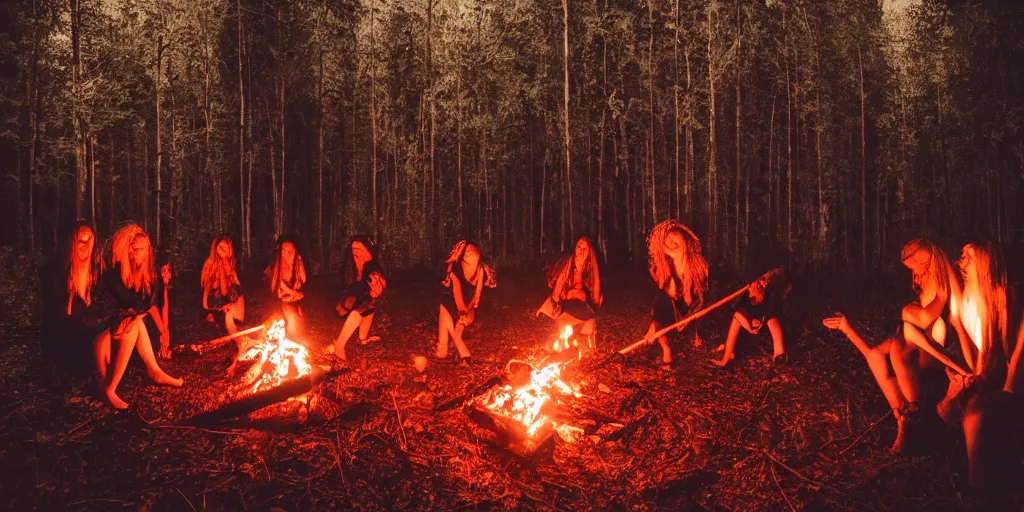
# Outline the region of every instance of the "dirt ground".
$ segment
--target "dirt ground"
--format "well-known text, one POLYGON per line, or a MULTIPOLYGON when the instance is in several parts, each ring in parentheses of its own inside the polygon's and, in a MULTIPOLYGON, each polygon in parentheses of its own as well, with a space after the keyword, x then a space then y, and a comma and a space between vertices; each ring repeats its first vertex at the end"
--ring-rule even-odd
MULTIPOLYGON (((499 445, 493 432, 472 420, 461 406, 438 412, 434 408, 500 373, 509 359, 537 359, 556 334, 553 322, 531 316, 546 294, 541 274, 503 275, 496 290, 486 290, 478 321, 466 337, 476 363, 470 370, 433 358, 439 285, 435 278, 392 276, 374 328, 383 342, 349 348, 352 372, 323 381, 309 396, 307 421, 298 421, 299 402, 285 402, 242 419, 197 428, 185 421, 220 404, 230 380, 224 377, 232 355, 228 348, 199 356, 181 356, 163 364, 168 373, 186 379, 182 389, 153 386, 138 365, 129 369, 120 394, 133 407, 117 413, 99 400, 89 380, 67 377, 38 355, 38 327, 30 316, 37 291, 20 290, 23 301, 4 301, 0 359, 0 508, 15 510, 309 510, 313 509, 740 510, 1024 510, 1021 487, 1024 471, 1018 438, 1000 471, 1011 481, 984 493, 966 487, 966 460, 962 433, 948 432, 935 420, 919 433, 916 454, 894 457, 885 450, 895 435, 895 423, 862 358, 849 342, 824 330, 821 318, 842 309, 871 342, 880 341, 908 294, 909 283, 895 279, 798 280, 784 319, 790 358, 784 366, 771 366, 769 335, 742 336, 734 364, 723 370, 708 364, 713 348, 723 342, 730 315, 725 307, 697 323, 704 347, 694 348, 692 329, 675 342, 677 361, 670 373, 657 368, 658 350, 640 350, 627 359, 594 370, 592 362, 642 336, 654 290, 640 270, 605 276, 606 303, 599 316, 598 353, 580 364, 572 377, 584 395, 571 401, 570 420, 588 432, 574 443, 556 439, 552 450, 527 459, 499 445), (419 376, 411 362, 417 354, 430 358, 425 374, 419 376)), ((201 319, 195 279, 184 275, 172 292, 171 322, 173 343, 190 343, 215 337, 217 332, 201 319)), ((330 365, 322 350, 340 329, 328 283, 312 282, 307 291, 308 342, 317 364, 330 365)), ((251 323, 262 321, 269 310, 264 294, 248 296, 251 323)), ((943 375, 928 382, 930 404, 941 397, 943 375)), ((708 302, 731 292, 735 283, 714 283, 708 302)))

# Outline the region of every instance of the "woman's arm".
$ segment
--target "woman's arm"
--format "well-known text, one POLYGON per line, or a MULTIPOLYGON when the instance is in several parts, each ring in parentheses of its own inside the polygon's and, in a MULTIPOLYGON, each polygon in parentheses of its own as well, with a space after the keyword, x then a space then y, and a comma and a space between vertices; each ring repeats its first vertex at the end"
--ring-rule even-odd
POLYGON ((370 275, 370 281, 369 286, 370 290, 369 293, 372 298, 379 298, 382 294, 387 285, 386 281, 379 272, 372 272, 370 275))
POLYGON ((596 306, 600 308, 603 303, 603 296, 601 292, 601 285, 599 273, 596 267, 593 269, 594 275, 594 280, 593 299, 596 306))
POLYGON ((949 299, 943 300, 937 296, 928 305, 923 307, 915 303, 907 304, 902 311, 902 320, 916 326, 921 329, 927 329, 941 314, 945 306, 949 299))
POLYGON ((204 310, 208 310, 210 309, 208 304, 209 290, 205 289, 204 289, 203 293, 202 302, 202 306, 204 310))
POLYGON ((480 273, 477 281, 476 288, 470 307, 473 309, 478 308, 481 295, 484 282, 486 279, 485 272, 483 268, 479 268, 478 272, 480 273))
MULTIPOLYGON (((569 270, 569 266, 566 266, 559 274, 554 285, 551 296, 553 303, 557 303, 560 301, 566 281, 569 270)), ((570 259, 569 265, 574 264, 570 259)))
POLYGON ((1009 365, 1007 378, 1004 387, 1004 391, 1015 393, 1020 385, 1024 383, 1017 382, 1018 379, 1024 377, 1024 368, 1021 368, 1022 360, 1022 355, 1024 344, 1024 319, 1022 319, 1018 332, 1016 343, 1013 353, 1009 360, 1009 365))

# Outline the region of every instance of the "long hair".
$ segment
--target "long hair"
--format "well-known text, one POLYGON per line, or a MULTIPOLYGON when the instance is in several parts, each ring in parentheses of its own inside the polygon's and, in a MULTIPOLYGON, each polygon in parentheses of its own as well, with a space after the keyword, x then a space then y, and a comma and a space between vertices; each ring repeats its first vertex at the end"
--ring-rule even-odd
POLYGON ((357 235, 352 237, 347 245, 347 250, 344 257, 344 277, 346 285, 351 285, 356 282, 358 275, 358 270, 351 250, 354 243, 358 242, 365 246, 371 256, 371 260, 377 263, 381 268, 383 274, 383 266, 379 258, 379 249, 370 236, 366 235, 357 235))
MULTIPOLYGON (((461 262, 468 247, 472 246, 476 247, 479 253, 479 246, 464 239, 455 244, 445 262, 447 266, 445 278, 441 283, 446 287, 451 287, 451 283, 452 269, 455 264, 461 262)), ((497 287, 496 278, 494 269, 488 265, 483 263, 482 254, 478 266, 477 277, 479 280, 481 270, 485 285, 491 288, 497 287)))
MULTIPOLYGON (((580 279, 584 287, 591 292, 595 299, 600 296, 600 280, 597 256, 593 243, 588 236, 582 236, 577 241, 576 246, 581 242, 585 243, 588 249, 588 256, 581 271, 580 279)), ((572 282, 576 272, 575 257, 575 244, 574 251, 559 258, 553 266, 549 267, 547 272, 548 288, 554 288, 559 277, 564 274, 568 283, 572 282)))
POLYGON ((112 237, 111 246, 111 262, 112 266, 120 265, 120 272, 122 283, 129 289, 147 296, 152 295, 156 276, 154 250, 148 236, 138 224, 128 223, 116 231, 112 237), (143 239, 150 243, 150 254, 146 261, 137 269, 134 265, 132 255, 134 244, 143 239))
POLYGON ((928 283, 934 285, 936 292, 936 298, 946 303, 950 295, 950 278, 952 274, 952 265, 945 251, 927 239, 919 238, 906 242, 901 251, 901 262, 913 258, 919 251, 923 251, 930 257, 926 272, 922 277, 923 281, 919 281, 916 275, 914 279, 914 288, 916 293, 921 294, 928 283))
POLYGON ((690 292, 695 301, 696 307, 702 306, 704 294, 707 289, 708 277, 708 265, 702 253, 702 248, 698 237, 686 226, 673 219, 669 219, 662 222, 654 227, 648 239, 649 263, 649 272, 660 288, 664 289, 672 275, 673 262, 665 253, 664 244, 666 237, 671 233, 678 233, 684 241, 684 249, 687 268, 675 270, 685 282, 688 275, 691 287, 690 292))
MULTIPOLYGON (((973 260, 977 275, 977 293, 981 296, 973 297, 968 296, 968 287, 964 286, 965 302, 969 300, 977 301, 978 312, 981 316, 981 333, 979 362, 976 366, 976 374, 988 375, 1007 363, 1010 352, 1008 344, 1009 316, 1007 298, 1008 279, 1005 261, 1000 247, 992 242, 968 243, 964 249, 973 249, 973 260)), ((974 340, 977 345, 979 340, 974 340)))
POLYGON ((75 263, 75 256, 79 233, 84 227, 89 230, 93 238, 93 245, 88 264, 85 268, 89 273, 87 284, 86 297, 82 297, 88 301, 91 300, 91 292, 104 270, 103 252, 95 230, 89 222, 83 220, 77 222, 69 237, 67 262, 66 266, 67 274, 66 288, 68 295, 69 311, 70 315, 70 304, 76 292, 78 273, 82 270, 75 263))
POLYGON ((291 243, 295 250, 292 272, 292 282, 288 284, 294 289, 298 290, 304 282, 306 274, 303 260, 298 248, 298 244, 291 238, 282 236, 278 240, 273 250, 272 254, 271 263, 264 272, 266 278, 268 278, 271 291, 276 295, 279 289, 280 277, 283 256, 281 248, 287 243, 291 243))
POLYGON ((212 241, 208 257, 205 261, 202 269, 200 281, 204 291, 213 291, 215 287, 219 287, 222 279, 226 278, 229 283, 233 285, 240 285, 236 267, 236 261, 233 250, 233 244, 230 238, 222 235, 217 237, 212 241), (232 248, 232 255, 228 258, 223 258, 217 253, 217 248, 221 242, 227 242, 232 248))

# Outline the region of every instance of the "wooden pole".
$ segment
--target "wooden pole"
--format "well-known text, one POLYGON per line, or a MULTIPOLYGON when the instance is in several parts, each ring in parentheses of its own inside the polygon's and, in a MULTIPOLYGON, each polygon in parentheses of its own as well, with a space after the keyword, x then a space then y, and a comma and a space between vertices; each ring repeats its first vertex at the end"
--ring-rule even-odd
POLYGON ((254 327, 208 341, 195 344, 178 345, 174 349, 174 353, 192 352, 200 355, 220 347, 237 338, 251 334, 257 333, 262 331, 266 328, 263 324, 254 327))

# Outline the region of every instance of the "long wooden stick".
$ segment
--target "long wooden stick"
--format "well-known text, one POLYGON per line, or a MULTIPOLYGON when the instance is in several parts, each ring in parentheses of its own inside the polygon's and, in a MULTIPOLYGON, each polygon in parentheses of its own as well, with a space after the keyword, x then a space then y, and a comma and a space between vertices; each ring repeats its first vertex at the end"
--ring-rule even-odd
POLYGON ((213 350, 233 340, 243 336, 260 332, 265 329, 265 325, 259 325, 254 327, 208 341, 195 344, 180 345, 175 347, 174 352, 177 353, 188 351, 200 354, 213 350))
POLYGON ((716 309, 729 302, 748 290, 749 285, 747 285, 707 307, 687 317, 658 331, 649 339, 645 337, 630 345, 617 351, 618 354, 625 355, 641 346, 659 338, 672 330, 680 328, 704 316, 708 313, 716 309))

